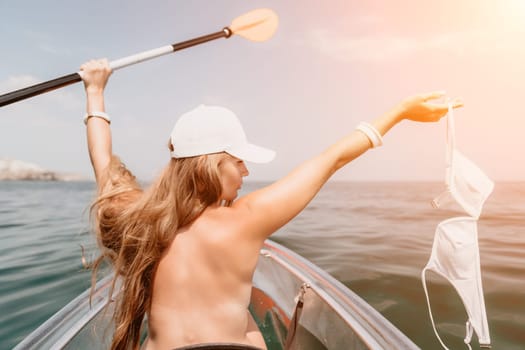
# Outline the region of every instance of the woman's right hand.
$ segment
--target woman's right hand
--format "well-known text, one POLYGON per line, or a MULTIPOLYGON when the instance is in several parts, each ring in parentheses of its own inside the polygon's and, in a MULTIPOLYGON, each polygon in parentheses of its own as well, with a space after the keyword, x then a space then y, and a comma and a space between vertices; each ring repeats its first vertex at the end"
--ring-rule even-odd
MULTIPOLYGON (((87 139, 89 153, 99 187, 103 182, 102 174, 111 162, 112 148, 111 133, 108 121, 101 118, 89 118, 86 120, 87 130, 87 139)), ((99 60, 92 60, 83 64, 80 68, 86 94, 86 110, 88 116, 94 113, 105 113, 104 90, 112 71, 110 67, 107 59, 101 59, 99 60)))
POLYGON ((82 77, 86 93, 95 92, 101 92, 103 91, 112 72, 107 59, 101 59, 97 60, 91 60, 81 65, 80 70, 82 73, 82 77))
MULTIPOLYGON (((401 121, 403 119, 421 122, 434 122, 438 121, 448 113, 449 101, 435 101, 445 96, 445 92, 432 92, 432 93, 416 95, 408 98, 399 105, 397 107, 397 113, 401 121)), ((457 108, 463 106, 463 103, 459 98, 451 102, 453 108, 457 108)))

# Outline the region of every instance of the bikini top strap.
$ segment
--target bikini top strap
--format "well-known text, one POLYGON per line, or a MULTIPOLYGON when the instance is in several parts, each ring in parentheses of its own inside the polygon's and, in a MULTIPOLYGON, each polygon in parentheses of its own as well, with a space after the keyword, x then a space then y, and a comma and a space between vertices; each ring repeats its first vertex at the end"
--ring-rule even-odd
POLYGON ((449 349, 444 343, 440 337, 437 331, 433 317, 431 309, 429 297, 427 288, 426 283, 426 273, 427 267, 425 267, 422 271, 421 275, 422 281, 423 286, 426 298, 429 314, 434 332, 440 343, 445 350, 449 350, 449 349))

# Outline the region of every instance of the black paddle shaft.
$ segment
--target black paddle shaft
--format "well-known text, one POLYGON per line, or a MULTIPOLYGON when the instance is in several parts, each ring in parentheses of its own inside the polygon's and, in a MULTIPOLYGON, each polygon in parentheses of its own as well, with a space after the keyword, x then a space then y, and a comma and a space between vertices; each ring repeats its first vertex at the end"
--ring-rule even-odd
POLYGON ((6 94, 0 95, 0 107, 6 105, 44 93, 78 82, 82 80, 78 73, 75 73, 67 75, 55 79, 24 88, 6 94))
MULTIPOLYGON (((25 99, 41 94, 78 82, 82 80, 81 76, 77 73, 73 73, 58 78, 7 93, 0 96, 0 107, 25 99)), ((172 44, 173 52, 177 51, 203 43, 223 37, 228 38, 232 35, 232 31, 226 27, 221 31, 185 41, 180 43, 172 44)), ((144 58, 133 63, 138 63, 147 59, 153 58, 158 56, 144 58)), ((117 69, 121 67, 116 67, 113 69, 117 69)))

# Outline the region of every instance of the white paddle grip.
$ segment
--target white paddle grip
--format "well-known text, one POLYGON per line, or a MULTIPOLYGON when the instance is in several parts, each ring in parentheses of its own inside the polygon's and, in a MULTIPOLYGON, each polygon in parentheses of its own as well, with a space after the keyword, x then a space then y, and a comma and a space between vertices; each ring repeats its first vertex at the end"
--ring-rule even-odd
POLYGON ((124 67, 138 63, 163 55, 173 52, 173 45, 168 45, 132 55, 112 61, 110 62, 110 66, 112 70, 116 70, 124 67))

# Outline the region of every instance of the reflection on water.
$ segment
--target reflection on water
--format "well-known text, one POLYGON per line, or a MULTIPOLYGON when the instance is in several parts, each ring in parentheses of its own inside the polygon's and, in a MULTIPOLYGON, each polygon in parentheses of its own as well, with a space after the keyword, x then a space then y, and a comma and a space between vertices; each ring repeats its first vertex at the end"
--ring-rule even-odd
MULTIPOLYGON (((324 188, 304 212, 276 234, 272 238, 309 259, 333 275, 370 303, 423 349, 441 349, 432 330, 420 277, 421 271, 429 258, 435 229, 439 222, 459 213, 430 208, 430 200, 444 189, 442 184, 422 183, 331 183, 324 188)), ((93 183, 0 182, 0 349, 10 349, 32 330, 90 285, 90 273, 82 268, 79 244, 94 247, 93 239, 88 232, 87 209, 94 192, 93 183)), ((483 285, 493 349, 522 349, 525 342, 525 188, 523 183, 498 184, 486 204, 479 222, 479 238, 483 285)), ((466 315, 458 295, 444 279, 429 272, 428 284, 434 316, 441 336, 451 349, 462 349, 466 315)), ((247 184, 246 190, 254 189, 262 184, 247 184)), ((472 348, 478 348, 475 336, 472 348)))

